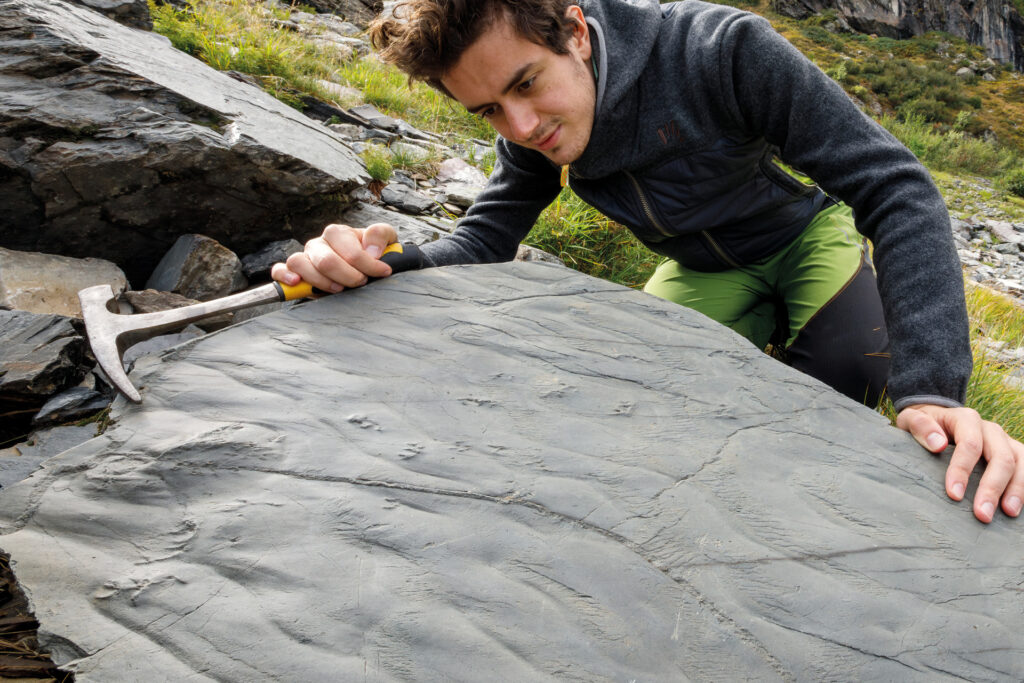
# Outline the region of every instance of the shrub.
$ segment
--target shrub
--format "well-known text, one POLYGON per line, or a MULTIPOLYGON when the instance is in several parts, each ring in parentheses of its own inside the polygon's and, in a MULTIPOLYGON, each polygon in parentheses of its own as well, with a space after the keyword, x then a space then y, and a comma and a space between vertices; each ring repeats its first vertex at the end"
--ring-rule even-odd
POLYGON ((905 120, 916 118, 928 122, 942 122, 944 123, 949 121, 949 112, 945 105, 929 97, 923 97, 907 101, 900 105, 897 110, 905 120))
POLYGON ((1017 196, 1024 197, 1024 167, 1018 167, 1003 174, 1000 178, 998 183, 1000 188, 1017 196))

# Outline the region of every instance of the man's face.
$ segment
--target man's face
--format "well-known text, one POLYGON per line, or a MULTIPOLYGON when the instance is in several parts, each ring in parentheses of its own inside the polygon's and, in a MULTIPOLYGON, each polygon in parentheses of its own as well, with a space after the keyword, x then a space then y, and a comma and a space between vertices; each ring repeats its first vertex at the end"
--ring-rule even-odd
POLYGON ((596 91, 589 64, 591 49, 588 32, 580 7, 569 8, 569 15, 577 24, 567 46, 568 54, 560 55, 517 34, 507 20, 499 20, 467 49, 457 63, 441 80, 449 92, 472 113, 483 116, 504 138, 521 146, 539 151, 556 164, 563 165, 577 160, 587 146, 593 125, 596 91))

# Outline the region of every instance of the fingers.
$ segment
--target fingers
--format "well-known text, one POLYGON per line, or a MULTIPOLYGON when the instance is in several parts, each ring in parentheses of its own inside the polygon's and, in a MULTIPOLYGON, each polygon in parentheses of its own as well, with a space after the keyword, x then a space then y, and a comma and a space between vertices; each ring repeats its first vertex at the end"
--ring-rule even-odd
POLYGON ((1013 475, 1002 499, 1002 508, 1004 513, 1012 517, 1019 516, 1024 506, 1024 444, 1010 438, 1010 445, 1015 457, 1015 466, 1013 475))
POLYGON ((1014 517, 1020 515, 1024 496, 1024 445, 1013 439, 996 423, 983 420, 976 411, 966 408, 947 408, 939 406, 921 405, 904 409, 897 418, 897 426, 909 431, 917 441, 933 452, 942 449, 936 447, 950 440, 956 444, 946 474, 946 490, 951 499, 963 500, 970 476, 981 458, 988 461, 973 500, 973 512, 980 521, 988 523, 993 520, 997 507, 1001 507, 1005 514, 1014 517))
MULTIPOLYGON (((952 498, 958 501, 963 499, 970 476, 983 452, 984 438, 981 418, 975 411, 967 409, 951 409, 945 422, 945 429, 956 445, 947 470, 945 481, 946 492, 952 498)), ((976 505, 976 516, 980 506, 976 505)), ((976 503, 980 501, 976 495, 976 503)))
POLYGON ((366 283, 369 277, 379 278, 391 275, 391 268, 378 259, 387 245, 397 240, 397 233, 392 226, 385 224, 374 224, 364 231, 341 225, 328 225, 321 236, 307 241, 303 252, 292 254, 284 264, 275 264, 270 273, 275 280, 291 285, 303 280, 323 291, 338 292, 345 288, 357 287, 366 283))
POLYGON ((1010 439, 999 425, 991 422, 980 422, 983 439, 982 453, 988 461, 974 497, 973 507, 975 516, 980 520, 987 523, 992 521, 997 507, 1015 473, 1017 463, 1015 454, 1010 445, 1010 439))

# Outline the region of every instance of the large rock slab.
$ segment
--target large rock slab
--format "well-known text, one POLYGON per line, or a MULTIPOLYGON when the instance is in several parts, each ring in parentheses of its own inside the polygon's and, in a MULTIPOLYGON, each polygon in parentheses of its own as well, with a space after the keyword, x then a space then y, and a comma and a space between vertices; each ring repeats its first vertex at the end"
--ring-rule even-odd
POLYGON ((111 260, 123 268, 137 289, 180 234, 203 233, 238 253, 252 252, 269 242, 294 236, 301 241, 316 234, 351 202, 347 193, 370 181, 362 163, 338 135, 263 92, 215 70, 171 46, 164 37, 127 28, 84 8, 55 0, 0 0, 0 194, 6 201, 0 216, 0 247, 111 260))
POLYGON ((132 378, 144 390, 142 405, 116 404, 107 433, 45 462, 43 470, 0 494, 1 547, 10 553, 57 663, 74 670, 78 680, 646 680, 1019 680, 1024 674, 1021 525, 1000 516, 987 527, 942 492, 945 459, 931 456, 873 412, 767 357, 736 335, 686 309, 552 265, 508 264, 413 271, 223 330, 139 364, 132 378))

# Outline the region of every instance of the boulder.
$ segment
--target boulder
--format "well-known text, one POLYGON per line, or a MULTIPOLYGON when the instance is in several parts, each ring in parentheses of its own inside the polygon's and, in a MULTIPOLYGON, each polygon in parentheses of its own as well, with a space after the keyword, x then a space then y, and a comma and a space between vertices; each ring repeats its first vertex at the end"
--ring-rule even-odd
POLYGON ((399 124, 397 120, 380 112, 373 105, 365 104, 350 108, 350 112, 366 121, 371 127, 392 132, 397 131, 399 124))
POLYGON ((365 29, 381 11, 383 7, 383 0, 305 0, 304 4, 314 8, 319 12, 335 14, 344 20, 356 25, 361 29, 365 29))
POLYGON ((1021 521, 1000 516, 987 527, 974 519, 969 504, 950 502, 942 487, 948 456, 933 457, 877 414, 761 353, 738 335, 685 308, 562 268, 539 264, 502 264, 413 271, 253 320, 139 362, 133 378, 145 398, 139 406, 116 400, 107 432, 46 462, 42 470, 0 495, 0 541, 33 605, 42 645, 81 682, 120 680, 793 680, 1020 680, 1024 675, 1021 521))
POLYGON ((41 404, 46 397, 78 382, 85 376, 87 370, 81 365, 86 358, 86 342, 70 319, 62 316, 36 314, 24 311, 0 311, 0 402, 18 397, 41 404))
POLYGON ((86 7, 120 23, 130 27, 150 31, 153 27, 152 20, 146 0, 68 0, 86 7))
POLYGON ((125 291, 127 284, 125 274, 111 262, 93 258, 79 259, 48 254, 11 251, 0 247, 0 307, 21 310, 43 314, 52 314, 81 318, 81 309, 76 292, 84 288, 100 284, 109 284, 116 295, 125 291))
POLYGON ((274 264, 285 261, 291 254, 303 251, 303 244, 293 239, 272 242, 257 252, 242 257, 242 265, 245 276, 251 280, 256 280, 269 278, 270 272, 274 264))
POLYGON ((392 182, 381 191, 381 200, 386 204, 392 206, 401 211, 413 215, 427 212, 437 204, 434 200, 399 182, 392 182))
POLYGON ((1019 71, 1024 69, 1024 22, 1018 5, 1002 0, 956 0, 950 3, 943 0, 910 0, 903 2, 880 2, 876 0, 771 0, 773 9, 787 16, 802 18, 828 10, 833 10, 856 31, 894 38, 907 38, 933 31, 942 31, 985 47, 990 59, 1013 66, 1019 71))
POLYGON ((31 418, 51 395, 78 383, 88 373, 89 361, 86 341, 70 318, 19 311, 0 310, 0 419, 0 444, 26 435, 31 418))
POLYGON ((161 260, 145 285, 149 289, 178 293, 187 298, 204 301, 222 297, 244 288, 247 284, 240 259, 231 251, 213 239, 202 235, 190 234, 181 236, 161 260))
POLYGON ((438 182, 443 184, 452 182, 481 187, 487 186, 488 178, 482 171, 460 158, 448 158, 440 164, 436 178, 438 182))
POLYGON ((138 288, 180 234, 203 233, 239 253, 250 253, 270 241, 292 237, 302 240, 317 233, 351 202, 349 192, 371 181, 362 163, 339 136, 262 91, 211 68, 171 46, 164 37, 127 28, 84 8, 57 0, 0 0, 0 194, 6 201, 0 216, 0 247, 81 257, 91 256, 115 262, 138 288))
POLYGON ((1006 221, 990 220, 985 222, 985 225, 992 234, 1001 241, 1019 244, 1024 243, 1024 234, 1014 228, 1013 224, 1006 221))

